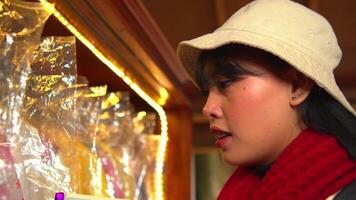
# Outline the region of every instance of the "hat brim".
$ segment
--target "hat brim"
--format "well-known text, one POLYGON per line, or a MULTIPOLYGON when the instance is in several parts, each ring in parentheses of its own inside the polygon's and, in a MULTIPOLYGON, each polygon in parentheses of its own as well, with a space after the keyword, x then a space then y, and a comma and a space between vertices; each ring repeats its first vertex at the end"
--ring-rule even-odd
POLYGON ((323 88, 346 108, 356 116, 356 113, 345 97, 336 83, 334 76, 332 71, 328 71, 323 67, 321 65, 318 61, 310 50, 306 48, 302 49, 292 46, 290 41, 284 41, 280 39, 255 33, 249 31, 237 30, 218 30, 214 32, 191 40, 181 42, 178 46, 177 53, 180 60, 195 84, 196 84, 196 75, 199 56, 203 50, 211 50, 231 43, 242 44, 264 50, 271 53, 287 62, 292 66, 305 75, 315 81, 316 84, 323 88), (321 71, 316 69, 325 69, 321 71))

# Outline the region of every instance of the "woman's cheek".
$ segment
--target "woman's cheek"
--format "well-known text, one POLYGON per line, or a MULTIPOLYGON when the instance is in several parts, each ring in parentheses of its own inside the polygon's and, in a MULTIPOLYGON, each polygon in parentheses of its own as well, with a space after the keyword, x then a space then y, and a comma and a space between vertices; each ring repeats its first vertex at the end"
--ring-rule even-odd
MULTIPOLYGON (((240 107, 244 107, 247 109, 251 108, 247 105, 252 105, 253 107, 257 106, 265 101, 265 100, 269 95, 270 91, 267 86, 265 82, 266 81, 261 81, 251 78, 245 80, 238 85, 234 88, 234 92, 232 92, 232 95, 231 100, 242 106, 240 107)), ((240 105, 235 105, 238 106, 240 105)))

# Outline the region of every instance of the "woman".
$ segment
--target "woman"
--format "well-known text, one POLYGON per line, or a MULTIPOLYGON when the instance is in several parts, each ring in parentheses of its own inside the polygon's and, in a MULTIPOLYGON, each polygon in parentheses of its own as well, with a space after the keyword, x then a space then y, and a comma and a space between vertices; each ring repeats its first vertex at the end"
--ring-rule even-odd
POLYGON ((208 97, 202 113, 210 119, 210 129, 216 140, 216 144, 221 150, 224 161, 230 164, 239 166, 226 183, 218 196, 218 200, 243 199, 351 199, 356 188, 356 113, 344 96, 335 82, 333 71, 341 59, 341 52, 335 35, 330 25, 324 17, 295 2, 287 0, 258 0, 250 3, 238 11, 221 27, 214 32, 189 41, 181 42, 178 47, 178 55, 183 65, 196 83, 208 97))

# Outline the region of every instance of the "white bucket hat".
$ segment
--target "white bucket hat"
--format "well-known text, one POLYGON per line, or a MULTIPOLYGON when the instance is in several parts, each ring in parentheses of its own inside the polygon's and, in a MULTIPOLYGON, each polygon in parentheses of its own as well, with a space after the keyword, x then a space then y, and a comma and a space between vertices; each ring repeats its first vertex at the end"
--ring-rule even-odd
POLYGON ((333 72, 338 65, 342 57, 342 53, 337 41, 335 34, 331 26, 325 18, 317 13, 295 2, 288 0, 257 0, 248 4, 239 10, 233 15, 219 28, 212 33, 188 41, 184 41, 179 44, 177 52, 181 62, 195 82, 198 59, 202 50, 208 50, 217 48, 227 44, 233 43, 242 44, 261 49, 271 53, 286 61, 292 66, 302 73, 316 82, 316 84, 323 88, 344 106, 356 116, 356 113, 343 94, 336 83, 333 72))

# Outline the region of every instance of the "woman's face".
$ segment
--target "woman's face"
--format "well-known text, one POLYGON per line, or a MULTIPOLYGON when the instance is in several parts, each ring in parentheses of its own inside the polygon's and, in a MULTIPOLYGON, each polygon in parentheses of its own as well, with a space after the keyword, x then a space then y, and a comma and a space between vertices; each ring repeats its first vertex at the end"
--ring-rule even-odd
MULTIPOLYGON (((250 56, 243 54, 234 58, 241 67, 252 73, 245 73, 237 74, 233 77, 228 77, 224 75, 215 75, 211 76, 206 103, 203 109, 203 114, 210 119, 210 129, 216 140, 216 145, 221 149, 223 160, 230 164, 237 165, 267 164, 273 162, 286 146, 297 136, 301 129, 297 122, 297 114, 295 109, 290 105, 291 95, 293 87, 288 78, 290 69, 279 73, 272 71, 273 67, 263 60, 255 56, 250 56)), ((205 65, 205 71, 212 73, 217 66, 208 58, 205 65)))

